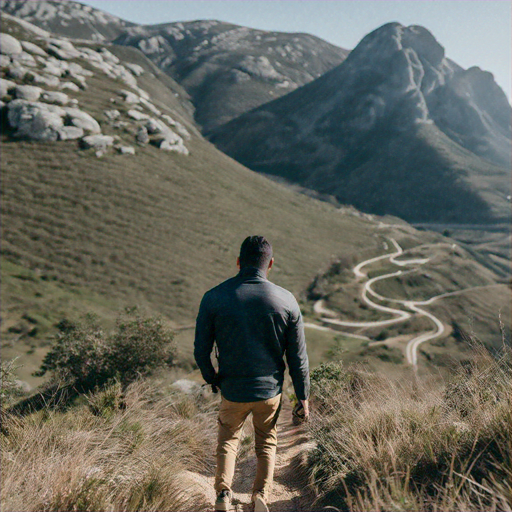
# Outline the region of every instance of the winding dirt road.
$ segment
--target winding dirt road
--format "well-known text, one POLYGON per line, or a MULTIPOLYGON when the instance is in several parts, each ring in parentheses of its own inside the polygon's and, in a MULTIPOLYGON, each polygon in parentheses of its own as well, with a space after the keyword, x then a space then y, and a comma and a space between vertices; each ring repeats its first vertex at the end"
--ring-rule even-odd
MULTIPOLYGON (((387 260, 398 267, 406 267, 415 264, 415 268, 405 271, 401 270, 372 278, 365 282, 361 294, 362 301, 375 310, 384 313, 393 315, 393 317, 371 322, 351 322, 338 319, 337 313, 325 307, 324 301, 320 300, 315 303, 314 310, 318 315, 324 315, 320 319, 323 324, 332 330, 337 330, 332 327, 355 327, 364 328, 386 326, 406 321, 415 314, 428 318, 434 325, 434 329, 423 333, 410 340, 406 347, 406 354, 407 362, 415 368, 417 367, 417 352, 420 345, 425 342, 442 336, 446 332, 446 327, 439 318, 419 306, 429 305, 442 298, 467 292, 472 290, 490 287, 499 286, 495 284, 491 285, 474 287, 458 291, 441 294, 424 301, 415 301, 396 299, 382 296, 372 289, 372 285, 379 281, 418 271, 425 263, 429 262, 431 258, 419 258, 404 260, 396 260, 404 251, 395 239, 389 239, 395 248, 395 252, 389 253, 363 261, 354 267, 353 271, 358 281, 368 277, 367 273, 363 271, 364 268, 378 261, 387 260), (370 299, 369 295, 378 300, 401 305, 412 312, 381 305, 370 299)), ((360 335, 345 334, 356 338, 360 335)))

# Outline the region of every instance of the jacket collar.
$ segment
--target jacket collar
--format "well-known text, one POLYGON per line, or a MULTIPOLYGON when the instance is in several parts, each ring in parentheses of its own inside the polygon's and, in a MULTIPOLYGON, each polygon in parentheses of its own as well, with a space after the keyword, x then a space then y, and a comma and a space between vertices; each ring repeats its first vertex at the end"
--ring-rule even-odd
POLYGON ((262 279, 267 280, 266 272, 258 268, 254 267, 246 267, 242 269, 240 269, 238 276, 239 276, 243 279, 245 279, 257 277, 262 279))

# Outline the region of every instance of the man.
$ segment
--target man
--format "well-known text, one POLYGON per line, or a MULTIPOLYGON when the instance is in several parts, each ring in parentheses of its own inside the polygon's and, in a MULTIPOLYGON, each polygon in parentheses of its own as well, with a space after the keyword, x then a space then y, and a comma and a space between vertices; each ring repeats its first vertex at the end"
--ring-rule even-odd
POLYGON ((215 480, 215 489, 218 494, 215 509, 221 511, 231 510, 232 492, 231 488, 240 433, 247 416, 252 413, 255 432, 255 447, 257 458, 257 469, 253 489, 252 501, 255 512, 268 512, 267 502, 273 478, 277 440, 277 421, 280 409, 286 358, 297 398, 303 406, 306 421, 309 415, 309 367, 301 313, 297 302, 291 293, 266 279, 274 261, 271 244, 262 236, 249 236, 242 244, 237 262, 239 274, 205 293, 197 316, 194 357, 207 384, 220 387, 222 396, 218 420, 217 466, 215 480), (217 346, 219 369, 217 374, 210 358, 214 342, 217 346))

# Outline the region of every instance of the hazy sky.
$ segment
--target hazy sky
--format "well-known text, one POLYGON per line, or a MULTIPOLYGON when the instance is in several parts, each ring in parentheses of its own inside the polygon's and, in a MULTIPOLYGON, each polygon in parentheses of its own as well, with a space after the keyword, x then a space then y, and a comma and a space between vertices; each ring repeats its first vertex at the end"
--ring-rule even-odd
POLYGON ((364 35, 387 22, 397 21, 405 25, 417 24, 427 27, 445 48, 447 56, 465 68, 476 65, 493 73, 497 82, 504 90, 510 101, 511 95, 512 29, 512 2, 508 0, 80 0, 84 3, 104 10, 129 21, 144 24, 151 24, 202 19, 215 19, 260 29, 314 34, 336 45, 349 49, 354 48, 364 35))

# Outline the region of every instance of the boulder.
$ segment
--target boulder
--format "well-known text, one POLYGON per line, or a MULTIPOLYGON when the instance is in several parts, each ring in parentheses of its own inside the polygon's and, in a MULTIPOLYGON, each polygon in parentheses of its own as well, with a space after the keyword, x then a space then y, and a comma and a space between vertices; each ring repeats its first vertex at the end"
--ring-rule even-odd
POLYGON ((162 116, 162 112, 154 105, 149 101, 144 98, 140 98, 140 103, 154 114, 158 116, 162 116))
POLYGON ((76 84, 73 82, 68 82, 62 82, 59 86, 60 89, 66 89, 71 91, 76 92, 80 91, 80 87, 76 84))
POLYGON ((70 125, 75 126, 81 128, 86 131, 93 133, 101 133, 101 129, 99 124, 93 117, 77 108, 67 107, 65 109, 70 125))
POLYGON ((55 38, 51 38, 48 42, 49 42, 48 49, 48 53, 62 60, 67 60, 80 57, 81 53, 76 49, 70 41, 55 38))
POLYGON ((60 85, 60 81, 58 77, 56 76, 45 76, 37 74, 38 73, 31 72, 32 78, 33 76, 33 81, 35 84, 44 85, 48 87, 55 88, 56 88, 60 85))
POLYGON ((16 64, 11 65, 8 69, 8 75, 12 78, 16 79, 17 80, 22 80, 29 71, 29 69, 16 63, 16 64))
POLYGON ((127 154, 131 155, 135 155, 135 148, 132 146, 121 146, 117 148, 117 149, 119 153, 124 155, 127 154))
POLYGON ((138 121, 142 120, 146 120, 150 118, 149 115, 146 114, 132 109, 127 112, 127 115, 131 118, 138 121))
POLYGON ((36 140, 59 140, 59 131, 63 126, 62 114, 56 109, 60 108, 37 102, 31 102, 20 99, 12 100, 8 105, 8 119, 10 126, 17 129, 15 135, 19 137, 25 137, 36 140))
POLYGON ((0 54, 0 67, 3 68, 8 68, 11 64, 12 63, 11 58, 10 56, 2 54, 0 54))
POLYGON ((102 135, 89 135, 81 139, 81 146, 85 149, 94 149, 97 151, 104 151, 107 147, 112 146, 114 142, 114 138, 112 136, 102 135))
POLYGON ((104 113, 105 117, 110 121, 113 121, 117 119, 121 116, 121 113, 117 110, 113 109, 115 110, 105 110, 104 113))
POLYGON ((147 130, 146 127, 140 127, 136 135, 136 142, 141 145, 147 144, 149 141, 149 135, 147 130))
POLYGON ((59 105, 65 105, 69 102, 69 98, 67 94, 60 92, 49 91, 43 93, 41 99, 46 102, 59 105))
POLYGON ((198 383, 188 379, 181 379, 174 382, 171 387, 180 392, 187 394, 193 394, 198 391, 202 387, 198 383))
POLYGON ((0 53, 7 55, 15 55, 21 53, 23 49, 21 43, 15 38, 7 33, 1 32, 0 35, 0 53))
POLYGON ((21 53, 11 56, 11 58, 14 63, 18 63, 22 65, 30 67, 34 67, 37 66, 36 60, 35 60, 33 56, 28 53, 23 51, 21 53))
POLYGON ((133 63, 125 63, 124 66, 130 70, 135 76, 139 76, 143 74, 144 70, 145 69, 141 66, 133 63))
POLYGON ((74 126, 64 126, 58 130, 59 136, 59 140, 69 140, 78 139, 84 136, 84 129, 74 126))
POLYGON ((4 79, 5 78, 0 78, 0 98, 1 98, 9 94, 9 90, 10 91, 16 88, 16 83, 10 80, 4 79))
POLYGON ((37 45, 33 43, 26 41, 21 41, 22 48, 27 52, 32 53, 30 54, 36 55, 47 58, 48 56, 47 52, 45 51, 37 45))
POLYGON ((63 69, 49 62, 47 62, 45 67, 42 71, 47 74, 53 75, 57 77, 61 77, 64 71, 63 69))
POLYGON ((162 150, 173 151, 181 154, 188 155, 189 151, 185 146, 182 139, 180 137, 178 141, 166 138, 162 138, 155 141, 157 147, 162 150))
POLYGON ((124 90, 121 90, 119 93, 127 103, 132 104, 136 104, 140 103, 141 98, 139 96, 132 92, 124 90))
POLYGON ((38 100, 43 92, 44 91, 40 87, 27 85, 17 85, 15 89, 15 95, 17 99, 22 99, 34 102, 38 100))

